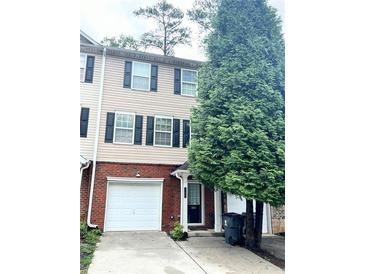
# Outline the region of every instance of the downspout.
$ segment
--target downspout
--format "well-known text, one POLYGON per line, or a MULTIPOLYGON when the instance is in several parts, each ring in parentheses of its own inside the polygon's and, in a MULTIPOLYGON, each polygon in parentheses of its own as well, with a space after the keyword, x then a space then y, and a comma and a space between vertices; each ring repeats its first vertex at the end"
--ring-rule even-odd
POLYGON ((87 224, 89 227, 96 228, 97 226, 96 224, 92 224, 91 221, 91 215, 93 196, 95 178, 96 166, 97 153, 99 136, 100 121, 101 115, 102 98, 103 94, 104 78, 105 71, 106 53, 106 49, 104 46, 103 51, 102 67, 99 91, 98 108, 96 124, 96 130, 94 144, 92 173, 89 199, 87 217, 87 224))
POLYGON ((81 175, 80 182, 80 186, 82 182, 83 171, 89 167, 90 163, 90 161, 87 161, 87 164, 80 169, 80 177, 81 175))
POLYGON ((181 198, 180 205, 180 224, 183 225, 183 205, 184 193, 184 189, 182 177, 177 174, 179 173, 175 173, 175 176, 180 180, 181 188, 181 195, 180 200, 181 198))

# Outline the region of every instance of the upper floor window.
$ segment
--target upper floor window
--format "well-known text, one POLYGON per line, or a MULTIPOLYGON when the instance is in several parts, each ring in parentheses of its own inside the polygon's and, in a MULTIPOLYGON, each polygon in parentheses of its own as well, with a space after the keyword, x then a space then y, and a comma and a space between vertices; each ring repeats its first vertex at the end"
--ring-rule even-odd
POLYGON ((151 65, 147 63, 135 62, 133 62, 132 69, 132 89, 135 89, 149 91, 150 89, 150 82, 151 74, 150 76, 151 70, 151 65))
POLYGON ((164 117, 157 117, 156 115, 155 120, 155 131, 154 129, 155 135, 155 139, 154 137, 155 142, 154 145, 171 147, 172 145, 172 118, 164 117))
POLYGON ((80 81, 83 82, 84 82, 85 78, 86 66, 87 59, 87 55, 82 53, 80 53, 80 81))
POLYGON ((131 144, 133 144, 134 140, 134 123, 135 115, 131 113, 127 113, 117 112, 115 113, 114 142, 114 143, 131 144))
POLYGON ((196 96, 197 90, 197 71, 193 70, 182 69, 181 72, 182 77, 181 86, 181 94, 183 95, 192 96, 196 96))

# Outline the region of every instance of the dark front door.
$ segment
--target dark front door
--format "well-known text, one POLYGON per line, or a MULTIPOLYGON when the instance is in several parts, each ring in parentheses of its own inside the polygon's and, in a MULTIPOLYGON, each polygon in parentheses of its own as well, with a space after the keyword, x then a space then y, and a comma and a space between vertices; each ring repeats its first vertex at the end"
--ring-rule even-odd
POLYGON ((197 183, 188 183, 188 223, 192 224, 197 223, 202 223, 202 188, 201 184, 197 183))

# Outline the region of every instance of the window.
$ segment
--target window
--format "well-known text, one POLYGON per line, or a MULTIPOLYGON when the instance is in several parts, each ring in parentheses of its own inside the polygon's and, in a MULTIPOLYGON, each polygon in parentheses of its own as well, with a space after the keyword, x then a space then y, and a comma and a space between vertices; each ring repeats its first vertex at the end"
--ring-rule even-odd
POLYGON ((166 146, 171 147, 172 145, 172 118, 162 117, 155 117, 155 136, 154 141, 155 139, 155 145, 160 146, 166 146))
POLYGON ((144 90, 149 91, 150 89, 150 79, 151 65, 147 63, 135 62, 133 62, 132 69, 132 89, 144 90))
POLYGON ((134 125, 135 115, 131 113, 126 113, 116 112, 115 115, 114 143, 129 144, 133 144, 134 140, 134 125))
POLYGON ((181 71, 182 71, 181 92, 182 95, 192 96, 196 96, 197 86, 197 71, 191 70, 182 69, 181 71))
POLYGON ((80 82, 84 82, 85 77, 86 67, 87 55, 85 54, 80 53, 80 82))

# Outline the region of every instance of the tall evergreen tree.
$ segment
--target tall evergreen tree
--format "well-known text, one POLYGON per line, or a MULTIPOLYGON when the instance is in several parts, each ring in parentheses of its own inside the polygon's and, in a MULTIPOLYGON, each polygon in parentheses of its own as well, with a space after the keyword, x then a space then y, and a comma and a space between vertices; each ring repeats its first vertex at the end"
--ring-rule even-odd
POLYGON ((142 47, 141 46, 140 42, 131 36, 129 35, 120 34, 119 37, 111 36, 113 37, 104 37, 104 38, 101 42, 102 45, 112 47, 116 47, 129 49, 138 50, 142 47))
POLYGON ((242 197, 247 199, 247 220, 246 243, 249 248, 259 248, 261 241, 262 217, 263 202, 276 206, 284 203, 284 95, 284 42, 281 31, 281 22, 274 9, 268 6, 266 0, 221 0, 216 15, 211 23, 213 30, 208 36, 207 43, 208 62, 200 70, 198 84, 199 103, 192 114, 192 128, 195 133, 189 148, 189 161, 193 175, 205 184, 242 197), (257 217, 255 226, 253 222, 252 200, 256 199, 257 217))
POLYGON ((158 27, 156 30, 150 31, 143 34, 141 39, 141 43, 145 48, 152 47, 162 50, 164 55, 168 55, 173 56, 175 47, 180 44, 190 44, 190 28, 182 26, 184 14, 180 9, 176 8, 165 0, 160 0, 158 3, 150 7, 141 8, 133 12, 135 15, 153 19, 157 23, 158 27))

